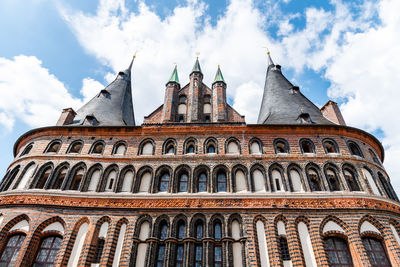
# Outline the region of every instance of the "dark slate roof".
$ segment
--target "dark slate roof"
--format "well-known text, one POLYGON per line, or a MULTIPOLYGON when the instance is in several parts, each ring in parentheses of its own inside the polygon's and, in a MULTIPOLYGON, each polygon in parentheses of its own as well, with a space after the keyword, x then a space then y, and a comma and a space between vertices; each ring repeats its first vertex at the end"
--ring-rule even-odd
POLYGON ((134 126, 135 124, 134 114, 132 101, 131 82, 131 70, 133 59, 130 65, 125 71, 119 72, 115 80, 102 90, 98 94, 82 107, 78 111, 71 125, 88 125, 111 126, 134 126))
POLYGON ((306 124, 310 123, 315 124, 334 124, 323 116, 319 108, 315 105, 301 93, 297 87, 293 86, 284 76, 279 65, 275 65, 269 55, 268 56, 269 65, 267 71, 263 97, 257 123, 262 124, 306 124))

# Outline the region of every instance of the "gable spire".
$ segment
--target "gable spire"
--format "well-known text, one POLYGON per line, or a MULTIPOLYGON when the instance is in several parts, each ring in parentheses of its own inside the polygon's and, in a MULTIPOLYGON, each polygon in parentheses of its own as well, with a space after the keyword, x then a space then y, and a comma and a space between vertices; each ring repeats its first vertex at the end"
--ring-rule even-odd
POLYGON ((202 73, 200 65, 198 58, 197 56, 196 59, 196 60, 191 73, 197 72, 202 73))
POLYGON ((220 67, 220 65, 218 65, 218 67, 214 80, 214 82, 212 83, 221 82, 225 83, 225 81, 222 74, 220 67))
POLYGON ((167 83, 174 82, 178 84, 179 84, 179 81, 177 69, 177 66, 176 63, 173 71, 170 77, 170 78, 167 83))

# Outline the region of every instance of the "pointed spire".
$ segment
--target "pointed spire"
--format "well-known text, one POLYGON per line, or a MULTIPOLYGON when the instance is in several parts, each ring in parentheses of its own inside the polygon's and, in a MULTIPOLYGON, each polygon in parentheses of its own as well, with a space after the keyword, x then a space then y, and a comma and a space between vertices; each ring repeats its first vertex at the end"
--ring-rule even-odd
POLYGON ((196 60, 192 70, 192 74, 193 72, 197 72, 202 73, 200 65, 198 58, 197 56, 196 59, 196 60))
POLYGON ((216 73, 215 78, 213 83, 220 82, 221 82, 225 83, 222 73, 220 69, 220 65, 218 65, 218 68, 216 73))
POLYGON ((124 126, 126 125, 130 126, 134 126, 135 124, 134 114, 132 101, 131 82, 131 70, 135 56, 134 56, 129 66, 126 70, 119 72, 115 80, 103 89, 87 103, 76 112, 77 113, 71 124, 75 125, 124 126))
POLYGON ((268 51, 268 65, 263 96, 257 123, 260 124, 302 124, 306 123, 319 124, 333 124, 323 116, 319 108, 316 106, 300 92, 297 87, 290 83, 282 73, 280 66, 274 64, 268 51))
POLYGON ((177 69, 177 65, 175 63, 175 66, 170 78, 168 82, 168 83, 173 82, 174 82, 178 84, 179 84, 179 81, 177 69))

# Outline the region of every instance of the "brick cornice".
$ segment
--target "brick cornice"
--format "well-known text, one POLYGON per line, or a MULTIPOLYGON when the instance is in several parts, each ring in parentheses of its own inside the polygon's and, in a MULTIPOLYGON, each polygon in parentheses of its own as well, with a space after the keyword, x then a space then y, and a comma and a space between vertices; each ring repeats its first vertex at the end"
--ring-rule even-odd
POLYGON ((309 197, 295 198, 288 197, 284 198, 256 198, 184 198, 180 197, 168 198, 153 198, 149 199, 143 198, 116 198, 108 197, 106 198, 61 196, 37 194, 31 194, 27 195, 6 195, 0 196, 0 207, 25 207, 33 206, 72 209, 78 209, 82 208, 86 210, 90 209, 141 210, 164 210, 168 209, 172 210, 176 209, 183 210, 216 210, 221 209, 226 210, 230 209, 235 210, 274 210, 278 209, 295 210, 347 210, 363 210, 386 211, 400 214, 400 204, 383 200, 365 197, 340 197, 336 198, 320 197, 313 198, 309 197))

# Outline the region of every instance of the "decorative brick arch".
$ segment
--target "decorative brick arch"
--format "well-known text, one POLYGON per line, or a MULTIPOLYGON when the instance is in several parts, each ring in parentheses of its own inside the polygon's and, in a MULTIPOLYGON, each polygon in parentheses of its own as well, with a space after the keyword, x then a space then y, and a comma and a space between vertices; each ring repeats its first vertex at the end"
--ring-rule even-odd
POLYGON ((135 170, 134 166, 130 164, 124 167, 123 167, 118 176, 118 179, 117 179, 115 191, 117 192, 121 192, 122 188, 123 188, 123 184, 126 177, 125 176, 128 171, 132 171, 133 175, 132 187, 131 188, 129 192, 132 192, 133 187, 135 183, 135 170))
POLYGON ((147 166, 142 166, 136 173, 133 186, 133 192, 135 193, 139 192, 140 185, 142 180, 142 176, 147 172, 149 172, 151 176, 151 184, 149 190, 154 193, 152 185, 154 184, 154 171, 152 166, 146 165, 147 166))
POLYGON ((207 180, 207 192, 210 192, 211 188, 211 174, 210 167, 206 165, 199 165, 195 167, 193 172, 192 179, 193 182, 191 184, 192 188, 192 192, 197 193, 198 191, 198 183, 199 175, 204 172, 206 174, 207 180))
POLYGON ((104 192, 106 189, 109 176, 112 171, 115 171, 116 173, 116 180, 113 185, 112 191, 115 191, 116 184, 118 180, 119 172, 119 166, 116 164, 112 164, 105 168, 102 177, 101 175, 100 183, 98 187, 98 191, 100 192, 104 192))
POLYGON ((189 191, 191 183, 192 183, 192 171, 190 166, 185 164, 182 164, 175 168, 174 173, 174 175, 170 177, 170 183, 172 183, 172 192, 175 193, 179 192, 179 183, 180 175, 186 173, 188 177, 187 186, 187 191, 189 191))
POLYGON ((68 173, 61 187, 62 190, 70 190, 70 188, 73 182, 73 179, 75 175, 79 169, 83 169, 84 173, 83 177, 82 178, 78 189, 76 190, 80 192, 83 185, 83 181, 85 181, 87 173, 86 171, 87 169, 87 165, 83 162, 79 162, 72 167, 68 173))
POLYGON ((209 137, 204 141, 203 146, 203 153, 206 154, 207 154, 207 148, 210 146, 208 145, 214 144, 215 152, 217 154, 219 154, 220 151, 218 142, 217 138, 213 137, 209 137))
POLYGON ((87 266, 88 265, 89 265, 93 262, 96 250, 96 248, 98 240, 99 232, 101 227, 105 222, 109 223, 109 225, 107 231, 107 236, 110 231, 110 227, 111 221, 110 217, 106 216, 102 216, 96 223, 94 227, 94 228, 89 245, 83 252, 84 257, 83 264, 87 266))
POLYGON ((152 154, 153 155, 155 155, 156 147, 155 141, 151 138, 146 138, 141 141, 140 142, 138 148, 138 155, 144 155, 142 154, 143 152, 143 148, 145 144, 150 143, 152 144, 152 149, 153 147, 152 154))
POLYGON ((157 217, 154 223, 152 232, 150 236, 153 237, 158 238, 158 237, 160 230, 160 226, 161 222, 165 221, 167 224, 168 229, 167 233, 167 237, 171 236, 170 226, 171 224, 169 216, 165 215, 160 215, 162 216, 157 217))
MULTIPOLYGON (((64 253, 65 254, 61 256, 61 266, 67 266, 77 235, 80 228, 84 223, 88 224, 90 229, 91 224, 90 220, 86 217, 83 217, 76 222, 73 228, 71 233, 69 235, 65 235, 62 246, 64 253)), ((85 239, 87 240, 87 235, 85 239)))
POLYGON ((257 163, 252 164, 250 168, 250 190, 251 192, 255 192, 254 174, 254 171, 259 170, 262 174, 264 178, 264 187, 266 191, 270 190, 270 185, 268 181, 268 176, 265 168, 262 164, 257 162, 257 163))
POLYGON ((327 172, 329 170, 333 171, 335 175, 339 186, 339 190, 344 191, 346 188, 341 178, 340 171, 338 167, 335 163, 331 161, 327 161, 323 166, 323 173, 328 184, 329 190, 332 191, 339 191, 337 190, 332 190, 332 186, 328 177, 327 172))
POLYGON ((247 191, 250 191, 250 187, 248 183, 248 171, 246 167, 242 164, 236 164, 232 167, 231 171, 232 189, 233 192, 237 192, 236 177, 236 173, 239 169, 240 170, 244 173, 246 186, 247 191))
POLYGON ((211 182, 212 192, 217 192, 217 176, 220 171, 225 172, 226 176, 226 191, 229 192, 231 187, 231 178, 229 168, 222 164, 215 166, 212 171, 212 178, 211 182))
POLYGON ((185 225, 185 232, 184 236, 187 237, 189 233, 188 228, 188 222, 187 217, 183 214, 179 214, 175 216, 172 222, 172 226, 170 230, 170 236, 172 237, 176 237, 178 236, 178 232, 177 226, 178 228, 178 223, 181 221, 183 221, 185 225))
POLYGON ((333 215, 329 215, 325 217, 320 224, 319 231, 321 237, 324 238, 328 236, 337 235, 338 235, 346 240, 348 240, 348 236, 350 235, 350 227, 343 221, 337 217, 333 215), (326 224, 331 221, 339 225, 344 231, 344 233, 337 231, 334 230, 323 233, 323 230, 326 224))
POLYGON ((262 154, 266 153, 264 151, 264 145, 262 141, 257 137, 253 137, 249 140, 248 145, 248 153, 251 154, 251 146, 254 142, 258 143, 260 149, 260 153, 262 154))
POLYGON ((193 215, 190 221, 188 236, 193 237, 195 237, 195 227, 197 222, 200 221, 202 222, 203 226, 203 239, 206 235, 207 232, 208 234, 208 226, 207 221, 205 215, 200 213, 197 213, 193 215))
POLYGON ((300 177, 301 183, 303 190, 303 191, 307 191, 306 180, 303 174, 303 170, 299 164, 293 162, 288 165, 286 173, 287 174, 290 190, 292 192, 294 192, 294 190, 292 178, 290 174, 291 171, 293 170, 297 171, 300 177))
POLYGON ((371 235, 378 235, 373 232, 368 231, 361 234, 360 229, 361 231, 361 225, 366 221, 370 223, 377 228, 380 233, 380 239, 384 240, 383 239, 383 235, 385 228, 383 224, 381 223, 376 219, 370 215, 364 215, 360 220, 357 227, 358 233, 362 236, 373 234, 371 235))
MULTIPOLYGON (((52 235, 56 235, 64 239, 64 233, 54 230, 43 232, 46 227, 56 222, 58 222, 63 226, 64 230, 66 225, 63 219, 59 216, 55 216, 48 219, 39 224, 34 231, 31 236, 27 247, 29 248, 25 253, 23 257, 21 262, 21 266, 30 266, 35 259, 41 240, 46 237, 52 235)), ((57 254, 56 260, 61 256, 62 251, 61 248, 57 254)))
POLYGON ((167 192, 171 192, 172 183, 173 177, 173 170, 170 166, 166 165, 161 165, 163 166, 158 167, 156 171, 155 170, 155 175, 154 177, 152 187, 151 185, 152 191, 153 193, 157 193, 159 190, 159 185, 161 177, 163 174, 168 173, 169 175, 169 181, 168 188, 167 192))
POLYGON ((232 237, 232 222, 235 220, 237 220, 239 224, 240 233, 240 237, 243 237, 244 232, 243 229, 243 221, 241 215, 237 213, 234 213, 229 216, 227 225, 228 231, 227 236, 232 237))
MULTIPOLYGON (((116 249, 118 245, 119 237, 122 225, 126 224, 126 228, 128 226, 129 222, 125 217, 118 220, 112 230, 114 231, 110 234, 111 240, 108 236, 107 238, 107 242, 105 245, 104 250, 106 253, 104 254, 108 256, 101 261, 101 264, 106 264, 106 266, 112 266, 115 257, 116 249)), ((122 238, 121 256, 122 256, 122 252, 123 244, 126 239, 128 231, 125 231, 124 235, 122 238)))
POLYGON ((216 221, 220 221, 221 225, 221 236, 223 239, 226 235, 226 225, 225 220, 222 214, 216 213, 218 214, 214 214, 210 219, 208 225, 208 237, 213 238, 214 238, 214 225, 216 221))
POLYGON ((61 171, 66 168, 67 169, 67 173, 64 179, 67 179, 67 176, 70 165, 69 163, 65 161, 57 165, 54 169, 54 170, 47 180, 47 181, 44 187, 46 189, 53 189, 53 188, 57 181, 56 181, 61 171))
MULTIPOLYGON (((21 181, 26 172, 32 165, 36 165, 36 166, 33 172, 31 177, 35 177, 36 174, 35 173, 37 169, 37 165, 36 161, 30 161, 28 164, 27 163, 18 177, 15 183, 14 184, 12 189, 16 189, 21 181)), ((26 185, 28 185, 30 181, 28 179, 26 185)), ((3 180, 7 177, 8 173, 7 171, 7 173, 3 180)))
POLYGON ((272 193, 275 189, 273 185, 274 185, 274 181, 272 179, 272 173, 275 169, 276 170, 280 173, 281 177, 282 185, 284 189, 284 191, 289 191, 287 180, 285 174, 284 167, 280 164, 276 162, 272 164, 271 164, 268 169, 269 183, 270 188, 272 193))
POLYGON ((177 142, 175 138, 168 138, 163 142, 162 149, 162 154, 167 154, 168 150, 172 145, 174 149, 174 153, 176 156, 177 152, 177 148, 178 148, 177 142))
POLYGON ((97 170, 99 170, 100 171, 100 175, 98 183, 95 190, 96 191, 98 190, 101 180, 101 179, 103 176, 104 169, 102 164, 100 163, 95 163, 95 164, 91 166, 87 172, 83 181, 83 185, 82 190, 83 192, 87 192, 92 179, 93 173, 97 170))

